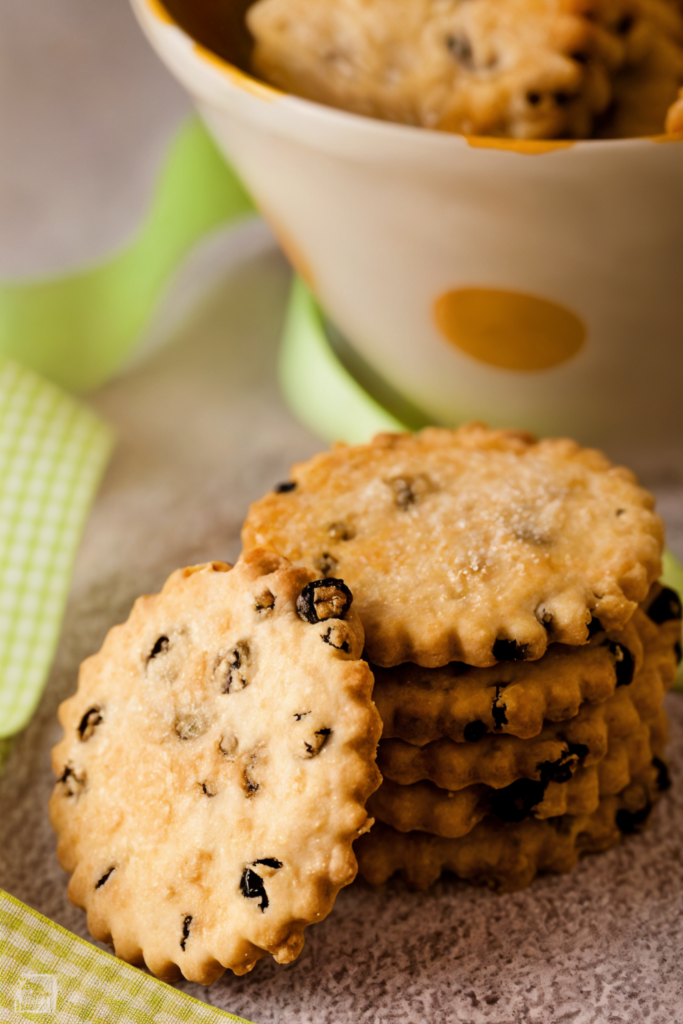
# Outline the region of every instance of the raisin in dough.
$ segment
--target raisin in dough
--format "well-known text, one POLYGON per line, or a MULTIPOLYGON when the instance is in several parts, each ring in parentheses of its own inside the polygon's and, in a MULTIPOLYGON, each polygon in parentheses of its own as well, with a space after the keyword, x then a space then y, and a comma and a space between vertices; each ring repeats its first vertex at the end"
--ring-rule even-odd
POLYGON ((62 866, 72 874, 69 898, 88 912, 88 926, 96 939, 113 942, 117 955, 170 981, 179 977, 210 984, 227 967, 242 975, 269 952, 281 964, 295 959, 303 948, 303 928, 326 917, 340 888, 353 880, 357 867, 351 842, 370 825, 364 803, 380 781, 374 755, 381 724, 371 699, 372 674, 361 656, 364 634, 347 589, 339 580, 313 581, 313 574, 266 552, 253 552, 234 567, 216 562, 174 572, 158 595, 139 598, 127 622, 111 630, 100 652, 82 664, 77 693, 59 708, 65 736, 52 753, 57 780, 50 807, 62 866))
POLYGON ((552 641, 581 646, 589 640, 590 620, 597 619, 605 630, 623 629, 661 572, 663 525, 653 510, 654 500, 627 469, 612 466, 605 456, 567 440, 549 439, 538 442, 529 434, 471 424, 456 431, 430 427, 415 435, 381 434, 368 444, 351 447, 342 444, 292 468, 291 486, 252 504, 243 532, 245 550, 266 546, 315 571, 318 566, 343 577, 351 588, 365 630, 367 660, 384 668, 411 661, 427 668, 459 661, 482 668, 506 660, 537 660, 552 641))

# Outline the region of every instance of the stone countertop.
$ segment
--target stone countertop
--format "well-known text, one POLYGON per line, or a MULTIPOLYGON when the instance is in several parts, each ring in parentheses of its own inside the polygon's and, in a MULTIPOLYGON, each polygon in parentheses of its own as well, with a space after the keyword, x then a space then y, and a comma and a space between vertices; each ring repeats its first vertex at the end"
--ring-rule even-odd
MULTIPOLYGON (((61 733, 54 717, 59 701, 74 691, 78 662, 98 647, 110 626, 126 617, 134 597, 157 588, 179 564, 238 556, 240 526, 250 501, 287 476, 288 464, 313 453, 321 444, 285 410, 275 380, 275 353, 290 274, 266 232, 251 224, 211 250, 211 280, 219 282, 177 327, 166 317, 162 348, 89 400, 118 430, 119 441, 81 545, 57 658, 39 712, 17 744, 0 785, 0 884, 15 896, 86 938, 85 916, 66 902, 67 878, 57 864, 45 807, 52 784, 48 751, 61 733)), ((670 754, 674 786, 656 809, 651 830, 598 857, 586 858, 570 876, 540 878, 526 892, 501 896, 450 881, 416 896, 395 882, 379 893, 358 882, 340 894, 331 917, 308 932, 301 960, 284 968, 264 961, 246 978, 225 977, 208 990, 184 984, 194 995, 261 1024, 390 1024, 431 1019, 439 1024, 678 1024, 683 997, 680 955, 683 942, 683 698, 672 695, 670 754)), ((67 269, 103 254, 130 235, 146 205, 162 152, 190 106, 142 40, 124 0, 7 0, 0 8, 0 138, 15 159, 0 162, 0 277, 24 277, 67 269)), ((683 556, 683 459, 632 454, 644 481, 656 491, 674 549, 683 556)))

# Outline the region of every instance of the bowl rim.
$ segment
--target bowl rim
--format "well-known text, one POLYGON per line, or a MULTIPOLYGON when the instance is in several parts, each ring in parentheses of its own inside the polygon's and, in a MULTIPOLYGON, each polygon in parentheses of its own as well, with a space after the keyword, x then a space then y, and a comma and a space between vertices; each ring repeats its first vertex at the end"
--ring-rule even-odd
POLYGON ((674 134, 660 133, 655 135, 605 139, 517 139, 449 132, 377 119, 334 107, 288 93, 260 79, 213 51, 190 34, 169 11, 164 0, 138 0, 155 20, 173 28, 187 40, 198 59, 216 73, 228 73, 232 84, 249 94, 272 100, 285 101, 311 115, 353 124, 358 128, 405 137, 407 133, 431 138, 432 143, 438 139, 444 141, 439 144, 465 143, 471 147, 507 152, 537 155, 575 148, 586 150, 642 147, 647 144, 667 144, 683 142, 683 131, 674 134))

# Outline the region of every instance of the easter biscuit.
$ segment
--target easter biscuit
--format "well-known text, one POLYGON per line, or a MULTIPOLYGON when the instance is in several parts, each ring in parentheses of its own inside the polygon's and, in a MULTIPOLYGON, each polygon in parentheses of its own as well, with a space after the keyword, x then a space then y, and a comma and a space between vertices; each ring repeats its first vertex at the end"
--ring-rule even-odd
POLYGON ((520 778, 542 783, 566 782, 579 767, 597 764, 606 755, 610 741, 634 734, 642 723, 658 714, 665 691, 658 673, 642 667, 628 684, 617 687, 611 697, 599 704, 584 703, 573 718, 560 722, 547 722, 539 734, 529 739, 508 735, 486 734, 475 742, 455 742, 448 738, 437 739, 421 747, 398 739, 381 739, 378 751, 378 764, 385 777, 404 786, 427 779, 443 789, 456 790, 479 784, 503 790, 520 778))
POLYGON ((475 741, 490 732, 510 734, 524 739, 539 735, 545 720, 561 721, 575 717, 583 701, 600 702, 612 695, 619 682, 634 667, 639 670, 643 661, 643 645, 637 625, 640 617, 637 612, 623 630, 597 633, 582 647, 552 643, 541 660, 533 662, 504 662, 488 668, 474 668, 457 662, 434 670, 409 663, 388 669, 374 668, 375 680, 374 699, 383 722, 383 738, 397 738, 421 746, 443 737, 459 741, 475 741))
POLYGON ((169 981, 181 977, 208 985, 227 968, 244 975, 268 952, 281 964, 296 959, 303 945, 303 928, 327 916, 339 889, 353 880, 357 867, 351 844, 370 824, 364 803, 381 780, 373 759, 382 724, 371 700, 372 674, 361 656, 364 633, 347 588, 338 580, 314 581, 313 574, 265 551, 254 551, 232 568, 221 561, 174 572, 159 594, 138 599, 127 622, 110 630, 100 652, 82 663, 77 693, 60 706, 60 719, 66 734, 52 752, 57 781, 50 803, 51 819, 59 836, 58 855, 63 868, 72 874, 68 897, 88 913, 88 926, 96 939, 113 942, 117 954, 169 981))
POLYGON ((674 45, 683 45, 683 7, 678 0, 589 0, 585 13, 605 33, 600 37, 603 44, 601 55, 612 73, 617 72, 626 67, 640 66, 656 49, 663 39, 674 45))
POLYGON ((607 106, 610 96, 607 62, 614 47, 609 33, 587 15, 597 4, 568 0, 478 0, 474 4, 456 0, 403 0, 398 18, 395 0, 337 0, 335 4, 308 0, 259 0, 247 12, 247 22, 256 42, 251 60, 257 73, 282 90, 339 108, 387 120, 468 134, 525 138, 585 137, 590 133, 593 117, 607 106))
POLYGON ((375 679, 373 697, 383 722, 383 739, 396 738, 420 746, 446 736, 456 741, 475 741, 493 731, 529 739, 542 731, 544 720, 561 721, 575 717, 583 701, 600 702, 608 698, 632 674, 647 672, 648 682, 633 689, 641 718, 652 717, 676 675, 676 642, 680 637, 680 618, 654 622, 647 612, 649 601, 656 616, 680 614, 678 595, 657 585, 622 631, 595 631, 588 644, 578 648, 554 643, 537 662, 507 662, 483 670, 456 663, 437 669, 427 669, 408 663, 391 669, 373 668, 375 679))
POLYGON ((581 854, 604 850, 615 844, 624 836, 641 830, 647 825, 653 805, 661 789, 667 786, 666 764, 657 758, 619 794, 602 798, 596 811, 585 815, 566 815, 541 821, 531 817, 513 825, 488 816, 462 838, 449 839, 422 832, 399 832, 381 823, 377 824, 370 835, 363 836, 357 845, 360 874, 371 884, 379 886, 399 871, 411 888, 426 889, 445 871, 452 872, 461 878, 479 884, 484 884, 503 892, 523 889, 540 871, 567 872, 573 868, 581 854))
POLYGON ((568 814, 591 814, 597 809, 601 797, 614 795, 626 787, 634 776, 643 771, 662 752, 666 730, 666 718, 661 710, 656 719, 649 723, 642 723, 634 733, 626 737, 611 739, 605 757, 596 764, 577 768, 574 774, 565 782, 519 779, 503 789, 495 790, 483 785, 475 785, 454 791, 443 790, 427 780, 405 786, 386 779, 368 801, 368 809, 375 818, 402 832, 417 830, 449 838, 457 838, 466 834, 489 813, 505 821, 520 821, 531 816, 542 819, 568 814))
POLYGON ((589 624, 597 619, 605 630, 623 629, 661 572, 663 529, 650 494, 639 487, 631 471, 613 466, 601 453, 561 439, 537 441, 527 433, 468 424, 456 431, 430 427, 417 434, 380 434, 370 443, 353 447, 341 444, 293 468, 288 490, 269 494, 251 506, 243 531, 244 548, 269 547, 309 569, 342 575, 351 588, 365 629, 367 659, 382 668, 410 661, 425 667, 439 667, 457 660, 480 668, 511 660, 537 660, 552 641, 581 646, 589 640, 589 624))

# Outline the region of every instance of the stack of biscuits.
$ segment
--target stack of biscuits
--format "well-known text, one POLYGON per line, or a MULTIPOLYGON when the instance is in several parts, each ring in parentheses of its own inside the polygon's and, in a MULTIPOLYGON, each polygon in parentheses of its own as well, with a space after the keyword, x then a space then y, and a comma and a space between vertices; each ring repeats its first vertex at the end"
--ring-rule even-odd
POLYGON ((580 852, 603 849, 646 823, 655 795, 669 784, 663 754, 667 723, 661 700, 675 677, 675 643, 680 635, 680 605, 673 591, 656 587, 622 630, 604 630, 597 623, 592 638, 582 647, 554 643, 538 662, 503 662, 485 669, 454 663, 437 670, 409 664, 375 671, 375 698, 384 726, 378 761, 385 780, 368 807, 385 826, 374 831, 362 861, 364 875, 378 883, 400 868, 415 887, 428 886, 446 868, 465 878, 512 890, 526 885, 539 870, 569 870, 580 852))
POLYGON ((339 446, 293 468, 292 479, 252 506, 242 535, 246 550, 265 546, 326 578, 346 582, 366 632, 365 654, 375 674, 374 698, 384 726, 377 756, 384 781, 367 805, 377 824, 355 844, 362 876, 377 884, 400 872, 413 887, 427 887, 445 871, 506 891, 525 887, 539 870, 568 871, 583 852, 602 850, 645 826, 656 798, 669 784, 664 754, 667 720, 661 704, 680 660, 681 604, 676 593, 660 584, 663 531, 651 499, 628 470, 612 466, 603 455, 565 440, 537 441, 525 432, 490 430, 475 424, 454 431, 432 428, 415 435, 381 435, 362 447, 339 446))
POLYGON ((251 64, 256 72, 280 89, 335 107, 391 121, 473 135, 537 139, 640 136, 680 130, 683 125, 683 98, 676 104, 677 91, 683 83, 683 12, 679 0, 479 0, 404 0, 397 19, 395 0, 342 0, 327 4, 314 0, 258 0, 247 12, 247 24, 255 40, 251 64))

